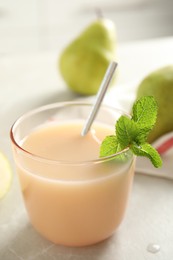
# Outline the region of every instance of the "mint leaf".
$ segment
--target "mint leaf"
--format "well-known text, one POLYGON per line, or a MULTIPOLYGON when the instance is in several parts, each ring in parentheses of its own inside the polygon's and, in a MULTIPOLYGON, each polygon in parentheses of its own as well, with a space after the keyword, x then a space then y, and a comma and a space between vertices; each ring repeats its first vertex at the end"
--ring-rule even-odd
POLYGON ((158 108, 157 103, 153 96, 145 96, 141 98, 136 102, 134 104, 132 110, 132 120, 137 123, 140 127, 141 128, 143 128, 148 132, 152 129, 156 121, 157 115, 157 110, 158 108))
MULTIPOLYGON (((112 154, 116 154, 122 151, 125 148, 118 142, 117 137, 118 136, 112 135, 111 136, 107 136, 104 140, 101 145, 100 152, 100 157, 104 157, 114 155, 112 154)), ((126 152, 121 153, 118 155, 116 155, 116 161, 123 162, 127 160, 132 157, 132 152, 129 152, 129 150, 126 152)))
POLYGON ((103 157, 112 155, 117 153, 123 150, 123 148, 118 141, 116 136, 114 135, 110 135, 112 136, 107 136, 103 141, 100 148, 100 157, 103 157))
POLYGON ((132 110, 133 115, 132 116, 132 121, 134 121, 138 127, 139 128, 139 132, 137 137, 135 141, 137 143, 144 143, 147 141, 148 135, 152 129, 156 121, 157 117, 157 112, 158 108, 157 103, 153 96, 145 96, 143 97, 134 103, 132 110))
POLYGON ((136 124, 131 119, 126 116, 121 116, 117 122, 116 127, 116 133, 118 142, 125 148, 126 147, 130 144, 131 144, 133 140, 135 140, 136 137, 139 132, 139 129, 138 129, 136 124))
MULTIPOLYGON (((155 149, 146 141, 149 133, 152 129, 156 121, 157 117, 157 113, 158 107, 154 97, 150 96, 145 96, 138 100, 133 106, 132 112, 133 112, 131 119, 124 115, 120 117, 115 126, 116 131, 116 135, 109 136, 104 139, 101 145, 100 150, 100 157, 112 155, 123 150, 128 147, 131 152, 138 156, 144 156, 150 159, 152 163, 155 167, 161 167, 162 163, 161 157, 155 149)), ((122 160, 129 158, 126 154, 128 152, 121 153, 123 154, 118 155, 118 160, 120 155, 122 160)))
POLYGON ((154 166, 157 168, 162 166, 162 161, 159 154, 158 153, 155 149, 155 148, 150 145, 151 144, 145 143, 139 146, 135 144, 134 144, 130 147, 134 154, 138 156, 144 156, 149 158, 154 166))
POLYGON ((139 125, 137 125, 138 131, 138 133, 135 139, 133 140, 138 144, 147 142, 148 135, 151 130, 146 127, 147 128, 143 127, 142 129, 139 125))

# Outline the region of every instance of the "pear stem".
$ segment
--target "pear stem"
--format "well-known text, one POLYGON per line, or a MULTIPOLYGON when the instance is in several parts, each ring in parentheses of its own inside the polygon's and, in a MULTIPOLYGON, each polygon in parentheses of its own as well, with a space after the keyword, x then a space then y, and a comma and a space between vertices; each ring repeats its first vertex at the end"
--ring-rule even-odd
POLYGON ((88 132, 89 131, 92 124, 97 114, 101 104, 105 95, 109 85, 111 81, 117 66, 117 63, 115 62, 111 62, 105 74, 100 86, 96 99, 94 106, 92 108, 88 118, 85 125, 84 126, 81 133, 82 136, 85 136, 88 132))
POLYGON ((96 9, 95 7, 95 12, 98 19, 102 19, 104 17, 101 9, 97 7, 96 9))

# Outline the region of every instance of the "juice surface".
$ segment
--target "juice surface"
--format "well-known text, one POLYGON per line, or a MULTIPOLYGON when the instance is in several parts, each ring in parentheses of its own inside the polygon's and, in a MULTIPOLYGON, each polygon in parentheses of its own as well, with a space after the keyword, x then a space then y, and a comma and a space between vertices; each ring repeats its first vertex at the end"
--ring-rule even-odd
POLYGON ((40 128, 33 132, 23 140, 22 147, 32 153, 48 159, 59 160, 65 163, 53 164, 22 157, 18 159, 17 166, 26 207, 28 211, 33 226, 44 236, 55 243, 72 246, 82 246, 96 243, 110 236, 122 220, 125 210, 133 177, 134 168, 134 164, 133 160, 124 165, 117 166, 115 162, 111 162, 74 164, 67 164, 65 161, 76 162, 99 159, 99 155, 100 143, 106 135, 112 134, 113 130, 103 125, 95 124, 90 132, 84 138, 80 134, 83 126, 82 122, 68 123, 60 125, 52 125, 40 128))
POLYGON ((99 151, 101 142, 106 135, 114 134, 113 130, 103 125, 96 124, 85 136, 81 136, 81 132, 83 127, 83 123, 77 121, 75 122, 69 122, 62 124, 54 124, 38 129, 29 135, 23 142, 22 147, 28 151, 34 154, 48 159, 64 161, 72 161, 70 162, 78 161, 78 162, 82 161, 95 160, 99 158, 99 151))

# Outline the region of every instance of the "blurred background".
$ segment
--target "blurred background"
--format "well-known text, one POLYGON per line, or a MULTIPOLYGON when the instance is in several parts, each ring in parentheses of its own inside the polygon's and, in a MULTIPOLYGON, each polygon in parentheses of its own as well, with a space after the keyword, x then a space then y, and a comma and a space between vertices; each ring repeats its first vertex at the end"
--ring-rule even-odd
POLYGON ((0 0, 0 54, 9 53, 20 53, 55 50, 59 48, 63 47, 89 23, 96 17, 96 11, 99 7, 102 11, 104 16, 114 21, 117 28, 118 41, 123 42, 164 37, 173 35, 173 0, 88 0, 72 0, 74 1, 65 0, 0 0))

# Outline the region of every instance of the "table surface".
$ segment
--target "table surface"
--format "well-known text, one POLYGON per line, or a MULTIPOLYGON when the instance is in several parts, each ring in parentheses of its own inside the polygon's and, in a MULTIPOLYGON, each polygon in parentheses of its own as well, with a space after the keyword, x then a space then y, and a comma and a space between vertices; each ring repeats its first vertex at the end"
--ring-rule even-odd
MULTIPOLYGON (((4 152, 10 161, 14 176, 12 186, 9 192, 0 202, 0 259, 6 260, 31 259, 36 259, 40 260, 49 259, 58 259, 65 260, 70 259, 113 260, 111 259, 121 260, 148 259, 168 260, 173 259, 173 183, 171 179, 162 178, 138 174, 135 174, 134 183, 131 196, 125 218, 116 233, 110 238, 103 242, 93 246, 82 248, 71 248, 55 245, 41 237, 32 227, 28 219, 20 192, 18 180, 14 168, 9 137, 9 131, 14 120, 25 112, 35 107, 54 102, 74 99, 78 97, 67 89, 65 84, 59 74, 57 68, 57 62, 61 49, 56 52, 33 53, 22 55, 15 54, 10 56, 5 54, 0 56, 0 86, 1 90, 0 101, 1 106, 0 113, 0 120, 1 124, 0 131, 0 150, 4 152), (159 248, 158 252, 149 252, 159 248), (151 250, 147 249, 150 245, 151 250)), ((116 85, 114 87, 125 95, 129 85, 135 87, 131 89, 133 96, 136 84, 149 72, 159 67, 173 63, 173 38, 168 38, 151 40, 122 44, 118 46, 117 60, 119 64, 119 71, 116 85)))

